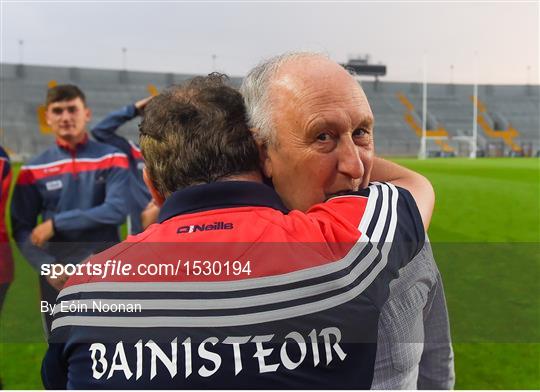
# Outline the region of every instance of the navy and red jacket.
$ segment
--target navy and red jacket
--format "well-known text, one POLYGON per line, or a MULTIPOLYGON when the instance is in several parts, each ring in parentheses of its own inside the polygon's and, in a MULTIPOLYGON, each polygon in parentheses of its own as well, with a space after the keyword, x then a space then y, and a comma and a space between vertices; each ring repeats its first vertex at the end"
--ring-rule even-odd
POLYGON ((14 191, 11 206, 11 217, 13 236, 23 254, 34 268, 39 269, 43 263, 78 263, 89 255, 98 252, 119 241, 119 227, 125 220, 128 210, 125 196, 129 191, 128 157, 114 147, 86 139, 73 150, 60 140, 21 168, 14 191), (40 214, 44 220, 52 219, 54 227, 54 235, 44 248, 39 248, 31 244, 30 236, 40 214))
POLYGON ((12 175, 9 157, 4 149, 0 145, 0 284, 10 283, 13 279, 13 263, 12 254, 9 243, 9 239, 5 219, 5 214, 9 193, 12 175))
POLYGON ((388 296, 390 280, 422 249, 425 235, 420 215, 412 196, 405 190, 389 184, 373 184, 367 189, 351 195, 336 197, 311 208, 306 214, 286 209, 273 189, 260 183, 236 181, 199 185, 176 192, 167 199, 160 212, 159 221, 144 232, 96 256, 80 267, 90 268, 80 276, 71 277, 57 299, 48 350, 42 366, 44 387, 56 389, 157 389, 272 389, 283 388, 336 389, 340 388, 369 389, 372 381, 380 311, 388 296), (157 265, 173 267, 156 274, 157 265))
POLYGON ((139 114, 134 104, 132 104, 110 113, 101 121, 91 129, 91 133, 96 140, 116 147, 126 154, 129 160, 130 176, 130 187, 128 196, 131 204, 131 234, 137 234, 143 231, 141 220, 141 213, 148 204, 151 199, 150 193, 143 180, 142 171, 144 167, 144 160, 138 145, 117 134, 116 131, 125 123, 133 119, 139 114))

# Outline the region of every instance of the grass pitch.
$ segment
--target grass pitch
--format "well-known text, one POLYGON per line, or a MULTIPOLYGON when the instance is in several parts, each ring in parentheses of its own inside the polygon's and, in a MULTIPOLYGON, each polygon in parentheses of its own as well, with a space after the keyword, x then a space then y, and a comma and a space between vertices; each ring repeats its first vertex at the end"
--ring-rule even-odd
MULTIPOLYGON (((436 207, 429 232, 436 259, 443 276, 451 320, 456 362, 457 389, 540 389, 540 159, 504 159, 432 159, 423 161, 408 159, 394 159, 399 163, 423 174, 433 183, 437 196, 436 207)), ((16 278, 8 293, 0 324, 0 374, 7 389, 42 389, 39 372, 41 360, 46 347, 43 341, 38 305, 37 275, 15 249, 16 278)))

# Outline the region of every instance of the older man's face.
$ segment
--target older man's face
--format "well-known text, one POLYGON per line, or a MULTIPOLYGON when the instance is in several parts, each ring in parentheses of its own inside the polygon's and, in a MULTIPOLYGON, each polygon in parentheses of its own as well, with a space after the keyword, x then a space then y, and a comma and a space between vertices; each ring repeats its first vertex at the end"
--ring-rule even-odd
POLYGON ((277 142, 268 146, 264 164, 265 175, 271 177, 276 190, 288 208, 304 211, 316 203, 322 202, 331 197, 367 186, 373 162, 374 153, 373 136, 373 116, 366 97, 356 81, 340 66, 324 58, 304 58, 285 64, 275 78, 270 91, 277 142))

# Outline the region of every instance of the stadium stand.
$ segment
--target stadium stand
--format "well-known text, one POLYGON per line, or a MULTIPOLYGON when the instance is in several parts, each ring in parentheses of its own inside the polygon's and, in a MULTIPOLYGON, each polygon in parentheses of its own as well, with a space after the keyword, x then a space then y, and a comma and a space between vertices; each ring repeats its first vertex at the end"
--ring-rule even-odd
MULTIPOLYGON (((51 83, 74 83, 82 88, 93 111, 92 125, 111 111, 149 95, 153 95, 167 86, 190 78, 196 75, 184 74, 159 73, 62 67, 1 64, 0 81, 0 126, 3 130, 2 143, 15 153, 14 160, 24 160, 44 149, 52 140, 45 123, 39 121, 39 108, 43 103, 47 86, 51 83)), ((407 110, 397 97, 398 92, 405 95, 415 109, 414 119, 421 125, 422 84, 373 81, 361 81, 375 115, 377 151, 380 155, 403 156, 415 156, 418 152, 420 142, 416 133, 404 119, 407 110)), ((489 86, 479 86, 479 98, 490 114, 491 125, 501 123, 510 124, 520 134, 512 140, 527 154, 536 154, 539 149, 540 115, 539 86, 489 86)), ((472 85, 429 84, 428 89, 428 100, 429 124, 444 129, 448 135, 448 141, 444 143, 429 142, 428 149, 431 153, 441 151, 443 144, 459 152, 461 143, 452 138, 471 135, 473 108, 470 98, 474 89, 472 85)), ((134 141, 138 138, 137 122, 132 122, 121 128, 120 133, 134 141)), ((489 150, 491 139, 479 124, 478 129, 479 150, 489 150)), ((512 149, 508 144, 499 143, 499 153, 509 155, 512 149)), ((234 77, 230 79, 234 86, 240 86, 241 77, 234 77)))
MULTIPOLYGON (((448 144, 448 133, 442 124, 432 112, 427 111, 426 122, 426 137, 434 138, 433 141, 437 146, 437 148, 443 156, 454 156, 455 152, 454 148, 448 144)), ((421 114, 408 99, 403 93, 397 93, 398 100, 402 103, 406 110, 404 117, 405 122, 409 125, 418 137, 422 137, 423 128, 421 114)))
MULTIPOLYGON (((516 139, 519 135, 519 133, 506 118, 506 117, 499 112, 488 111, 485 105, 481 100, 477 99, 476 104, 478 108, 478 123, 490 140, 501 140, 510 150, 513 155, 523 155, 524 149, 516 143, 516 139)), ((471 101, 474 102, 474 97, 471 97, 471 101)))

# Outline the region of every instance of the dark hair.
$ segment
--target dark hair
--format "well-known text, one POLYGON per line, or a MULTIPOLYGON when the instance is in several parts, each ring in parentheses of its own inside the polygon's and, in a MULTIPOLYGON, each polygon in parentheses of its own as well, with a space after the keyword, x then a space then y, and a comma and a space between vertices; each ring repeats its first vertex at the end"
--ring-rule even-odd
POLYGON ((165 197, 178 190, 198 184, 211 183, 230 176, 259 170, 259 161, 258 150, 249 130, 243 98, 238 91, 226 85, 227 75, 213 73, 205 77, 197 77, 181 86, 173 86, 151 100, 144 111, 144 117, 140 126, 140 143, 149 176, 158 192, 165 197))
POLYGON ((46 101, 46 106, 56 102, 67 101, 74 100, 72 99, 80 98, 86 107, 86 99, 84 94, 77 86, 73 85, 66 84, 64 85, 59 85, 49 88, 47 92, 46 101))

